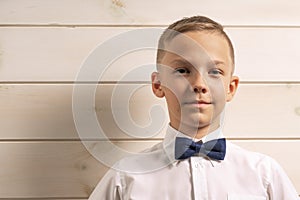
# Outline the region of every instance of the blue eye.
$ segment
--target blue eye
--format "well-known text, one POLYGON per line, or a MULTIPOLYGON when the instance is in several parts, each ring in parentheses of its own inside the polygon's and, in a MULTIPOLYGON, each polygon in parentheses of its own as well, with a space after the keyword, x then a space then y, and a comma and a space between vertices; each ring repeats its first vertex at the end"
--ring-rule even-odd
POLYGON ((222 71, 218 69, 213 69, 209 71, 208 74, 213 75, 218 75, 222 74, 222 71))
POLYGON ((175 72, 179 73, 180 74, 189 74, 190 72, 188 69, 184 68, 178 68, 174 70, 176 71, 175 72))

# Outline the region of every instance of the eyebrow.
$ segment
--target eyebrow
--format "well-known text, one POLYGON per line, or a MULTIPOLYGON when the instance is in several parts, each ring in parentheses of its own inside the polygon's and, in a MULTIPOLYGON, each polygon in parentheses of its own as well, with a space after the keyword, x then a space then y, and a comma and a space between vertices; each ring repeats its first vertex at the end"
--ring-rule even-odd
POLYGON ((222 61, 218 60, 213 60, 213 62, 212 63, 216 65, 220 65, 221 64, 225 65, 226 64, 222 61))
MULTIPOLYGON (((194 66, 190 63, 192 62, 190 62, 185 59, 176 59, 172 61, 171 64, 183 64, 191 66, 194 66)), ((218 60, 213 60, 210 62, 207 63, 209 64, 220 65, 224 65, 226 64, 222 61, 218 60)))
POLYGON ((176 59, 172 61, 171 64, 182 64, 190 66, 193 66, 190 62, 185 59, 176 59))

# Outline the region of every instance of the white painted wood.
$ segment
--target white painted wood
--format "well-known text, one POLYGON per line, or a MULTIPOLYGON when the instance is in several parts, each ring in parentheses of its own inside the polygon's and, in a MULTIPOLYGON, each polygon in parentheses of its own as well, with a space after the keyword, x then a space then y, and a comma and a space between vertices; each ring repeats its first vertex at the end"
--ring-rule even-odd
POLYGON ((299 85, 287 84, 260 85, 260 84, 246 84, 240 86, 233 101, 228 104, 225 116, 225 121, 224 132, 233 137, 268 137, 279 138, 292 137, 299 138, 300 136, 300 93, 296 91, 299 85))
MULTIPOLYGON (((0 171, 1 176, 0 183, 0 194, 1 198, 55 198, 87 198, 107 169, 89 154, 80 142, 73 142, 69 141, 63 142, 39 142, 2 142, 0 146, 0 156, 1 160, 0 171)), ((246 148, 268 154, 273 157, 279 162, 293 182, 299 193, 300 191, 300 176, 298 172, 299 164, 294 158, 300 156, 298 151, 300 142, 299 140, 292 141, 284 140, 273 141, 269 140, 261 141, 239 141, 237 140, 233 142, 246 148), (281 150, 277 149, 280 145, 281 150)), ((119 141, 114 143, 124 150, 132 152, 139 152, 141 149, 148 148, 159 141, 119 141)), ((101 146, 101 141, 94 144, 101 146)))
POLYGON ((100 43, 114 35, 122 31, 122 29, 97 29, 89 28, 85 29, 55 28, 38 29, 34 28, 1 28, 0 33, 0 51, 1 61, 0 66, 1 81, 74 81, 82 63, 92 50, 100 43))
MULTIPOLYGON (((89 153, 78 140, 78 136, 73 119, 72 106, 72 85, 58 82, 73 82, 87 56, 101 43, 118 34, 140 27, 164 27, 178 18, 197 14, 207 15, 225 25, 236 49, 236 73, 240 76, 242 81, 253 81, 255 84, 242 84, 234 101, 229 104, 226 112, 224 132, 233 142, 246 148, 268 154, 279 161, 300 193, 299 163, 293 158, 298 158, 300 122, 300 84, 259 84, 255 82, 296 82, 300 80, 298 62, 300 41, 299 37, 300 29, 300 2, 293 0, 287 2, 282 0, 261 2, 256 0, 249 2, 234 0, 223 2, 193 0, 189 2, 173 1, 103 0, 58 0, 47 1, 35 0, 0 0, 0 82, 32 82, 36 84, 0 84, 0 160, 0 198, 75 199, 87 199, 93 188, 108 169, 97 161, 89 153), (53 84, 40 84, 43 82, 53 82, 53 84), (257 138, 262 140, 251 140, 257 138)), ((166 110, 164 102, 155 98, 151 93, 149 85, 140 86, 139 81, 150 81, 149 73, 154 70, 155 51, 147 49, 128 53, 113 61, 100 81, 118 82, 126 74, 131 75, 126 80, 134 83, 118 85, 123 93, 118 95, 114 84, 100 85, 97 89, 95 105, 80 110, 91 114, 95 111, 101 126, 108 137, 116 139, 115 144, 130 152, 137 152, 158 142, 158 140, 117 140, 135 137, 139 138, 146 137, 162 138, 165 126, 155 135, 147 128, 142 128, 138 135, 125 134, 126 129, 133 130, 128 126, 119 128, 114 120, 110 106, 112 93, 114 93, 117 116, 126 113, 128 107, 132 115, 132 120, 140 126, 147 126, 151 119, 162 119, 162 113, 150 113, 153 103, 166 110), (126 96, 133 88, 137 89, 128 100, 126 96), (144 68, 139 66, 151 63, 152 67, 144 68)), ((91 142, 97 147, 102 147, 103 142, 91 142)), ((87 126, 86 130, 93 130, 88 123, 82 123, 87 126)), ((88 132, 83 137, 91 137, 88 132)), ((81 98, 87 98, 83 92, 81 98)))
MULTIPOLYGON (((73 139, 78 138, 78 133, 76 130, 72 110, 72 95, 73 85, 47 84, 22 84, 18 85, 1 85, 0 90, 0 139, 73 139)), ((300 84, 241 84, 234 100, 228 104, 225 119, 224 133, 227 137, 236 138, 300 138, 300 84)), ((85 108, 80 108, 79 116, 85 113, 92 114, 95 112, 102 128, 107 137, 114 138, 148 138, 152 137, 159 138, 163 137, 164 130, 168 121, 166 107, 164 100, 156 98, 152 93, 150 85, 146 84, 122 84, 118 85, 110 84, 105 84, 96 86, 96 105, 91 105, 85 108), (152 124, 156 127, 161 128, 156 135, 152 134, 158 129, 149 127, 151 116, 154 121, 152 124), (129 110, 132 120, 126 115, 127 109, 129 110), (158 111, 154 109, 162 109, 162 113, 152 111, 158 111), (114 120, 112 111, 116 111, 114 120), (152 105, 158 105, 156 108, 152 105), (113 103, 110 99, 114 99, 113 103), (122 126, 122 122, 126 124, 122 126)), ((98 123, 89 123, 92 121, 84 117, 85 121, 78 123, 86 128, 84 134, 80 133, 85 138, 99 138, 100 134, 93 135, 93 125, 98 123)), ((93 85, 84 85, 83 91, 87 91, 93 87, 93 85)), ((87 93, 80 93, 82 100, 87 100, 87 93)), ((93 100, 94 98, 93 93, 91 93, 93 100)))
POLYGON ((54 0, 50 1, 32 0, 2 0, 0 3, 0 24, 94 24, 135 24, 139 25, 152 24, 167 24, 181 17, 195 15, 207 15, 227 25, 299 25, 300 19, 299 11, 300 7, 299 1, 295 0, 289 0, 288 4, 285 0, 269 1, 263 1, 255 0, 247 2, 243 2, 238 0, 216 1, 203 0, 205 1, 192 0, 188 2, 167 0, 161 1, 148 1, 148 2, 136 0, 90 0, 82 2, 81 0, 54 0))
POLYGON ((0 151, 1 164, 0 169, 1 178, 0 183, 0 194, 1 198, 50 198, 48 197, 59 198, 67 197, 74 198, 87 198, 93 189, 93 185, 97 184, 98 180, 105 172, 107 168, 101 164, 89 154, 80 142, 67 142, 1 142, 0 151))
MULTIPOLYGON (((99 51, 95 65, 96 66, 104 59, 103 52, 110 52, 109 55, 114 55, 117 49, 126 47, 135 38, 130 37, 120 44, 112 46, 110 50, 99 45, 115 36, 130 30, 137 30, 133 28, 24 28, 20 27, 16 28, 2 28, 0 30, 0 81, 72 81, 76 80, 76 76, 82 68, 84 62, 93 50, 98 46, 99 51)), ((233 41, 236 52, 236 74, 239 75, 242 81, 270 81, 274 82, 279 81, 300 81, 300 73, 298 65, 298 60, 300 49, 299 28, 228 28, 227 30, 233 41)), ((124 81, 150 81, 150 73, 155 70, 155 50, 147 49, 133 50, 128 47, 128 53, 124 55, 115 55, 111 62, 105 66, 95 67, 100 71, 104 73, 102 77, 100 72, 96 76, 102 81, 120 81, 124 75, 128 76, 124 81)), ((156 39, 150 46, 156 47, 156 39)), ((88 77, 85 81, 91 81, 88 77)))
POLYGON ((264 29, 248 28, 233 28, 228 30, 228 34, 232 39, 236 55, 236 74, 240 77, 242 81, 300 81, 300 71, 298 65, 299 52, 298 48, 300 44, 300 40, 296 39, 299 34, 300 29, 294 28, 280 29, 268 28, 264 29))

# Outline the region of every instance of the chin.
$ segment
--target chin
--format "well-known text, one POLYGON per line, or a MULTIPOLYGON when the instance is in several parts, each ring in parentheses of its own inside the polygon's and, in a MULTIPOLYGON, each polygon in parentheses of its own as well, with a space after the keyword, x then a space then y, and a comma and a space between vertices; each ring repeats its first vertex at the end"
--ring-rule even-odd
POLYGON ((205 119, 201 118, 202 119, 198 118, 188 118, 188 120, 184 120, 183 123, 184 124, 189 127, 194 129, 198 129, 197 130, 211 125, 212 124, 212 120, 209 118, 205 119))

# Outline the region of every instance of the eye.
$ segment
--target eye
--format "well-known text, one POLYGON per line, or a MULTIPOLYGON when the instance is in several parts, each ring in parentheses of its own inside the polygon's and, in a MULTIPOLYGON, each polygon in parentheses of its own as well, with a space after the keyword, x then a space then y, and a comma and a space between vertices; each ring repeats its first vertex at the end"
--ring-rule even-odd
POLYGON ((188 74, 191 72, 186 68, 178 68, 174 70, 176 71, 174 72, 181 74, 188 74))
POLYGON ((219 69, 214 68, 216 69, 211 69, 208 73, 208 74, 213 75, 221 75, 224 73, 219 69))

